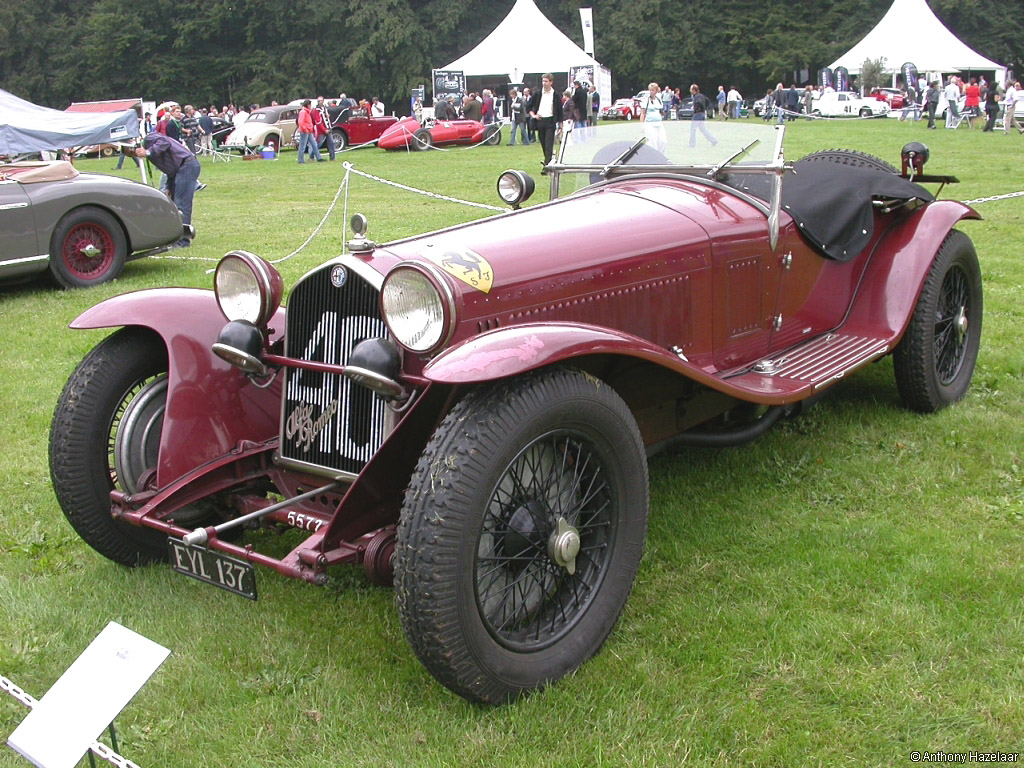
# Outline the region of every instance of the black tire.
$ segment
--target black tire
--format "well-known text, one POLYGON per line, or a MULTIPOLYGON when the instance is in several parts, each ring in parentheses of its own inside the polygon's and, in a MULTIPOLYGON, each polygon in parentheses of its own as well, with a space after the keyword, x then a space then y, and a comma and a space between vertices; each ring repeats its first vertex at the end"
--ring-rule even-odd
POLYGON ((166 393, 167 356, 163 342, 150 331, 137 328, 125 328, 108 337, 91 350, 72 374, 59 398, 51 427, 49 450, 51 480, 61 509, 77 533, 96 551, 117 563, 132 566, 166 560, 166 537, 161 533, 112 519, 109 493, 115 488, 132 492, 155 463, 166 393))
POLYGON ((394 565, 397 602, 404 630, 416 655, 440 682, 468 700, 493 704, 505 703, 567 675, 598 651, 624 608, 642 554, 648 509, 647 462, 639 431, 627 407, 609 386, 576 370, 554 369, 530 374, 478 390, 461 401, 439 426, 420 459, 406 494, 399 525, 394 565), (575 534, 580 553, 571 561, 555 547, 560 536, 570 547, 575 534))
POLYGON ((348 137, 346 133, 339 129, 332 129, 332 135, 334 140, 336 151, 344 151, 348 146, 348 137))
POLYGON ((632 112, 627 112, 625 118, 627 121, 631 121, 633 118, 633 116, 632 112))
POLYGON ((898 174, 899 172, 896 168, 880 158, 860 151, 845 149, 828 149, 811 153, 802 158, 799 162, 814 161, 821 161, 837 163, 854 167, 872 168, 898 174))
POLYGON ((864 107, 859 110, 859 116, 862 118, 871 117, 873 114, 870 108, 864 107))
POLYGON ((275 155, 279 153, 281 140, 280 136, 276 135, 271 135, 265 139, 262 145, 264 147, 271 147, 275 155))
POLYGON ((429 149, 433 146, 433 138, 428 129, 421 128, 414 133, 410 143, 413 150, 421 151, 429 149))
POLYGON ((822 115, 821 111, 818 109, 814 109, 811 114, 814 117, 820 118, 822 115))
POLYGON ((68 212, 58 223, 51 236, 49 267, 53 279, 63 288, 75 288, 92 286, 113 280, 122 272, 127 258, 127 241, 121 225, 113 215, 103 209, 87 206, 68 212))
POLYGON ((906 406, 918 412, 933 413, 962 398, 970 385, 980 345, 983 310, 983 293, 979 262, 972 241, 962 232, 954 230, 947 236, 933 261, 908 327, 894 352, 894 369, 898 391, 906 406))
POLYGON ((485 129, 483 142, 489 145, 494 146, 500 145, 501 141, 501 133, 500 126, 490 125, 485 129))

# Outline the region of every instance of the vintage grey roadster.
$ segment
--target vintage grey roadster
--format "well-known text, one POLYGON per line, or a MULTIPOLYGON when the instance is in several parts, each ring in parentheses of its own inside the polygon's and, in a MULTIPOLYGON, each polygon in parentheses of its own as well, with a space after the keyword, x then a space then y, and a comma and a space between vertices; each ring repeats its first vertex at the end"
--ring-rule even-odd
POLYGON ((165 560, 185 575, 255 600, 257 565, 319 585, 338 564, 361 565, 372 581, 394 585, 401 622, 413 651, 439 682, 472 701, 501 704, 560 679, 598 652, 622 612, 641 559, 648 522, 648 456, 671 446, 730 446, 749 441, 805 408, 845 375, 892 354, 896 387, 907 408, 931 413, 962 398, 972 378, 982 330, 982 286, 978 257, 959 223, 978 217, 966 204, 938 199, 921 184, 954 180, 925 173, 926 146, 904 147, 900 169, 858 151, 832 150, 785 162, 782 127, 727 123, 696 136, 688 121, 649 128, 626 122, 599 128, 583 142, 567 141, 548 170, 553 200, 521 209, 535 182, 520 170, 502 173, 497 192, 515 210, 408 239, 375 244, 358 214, 345 252, 300 279, 282 307, 283 281, 271 264, 248 251, 230 251, 217 266, 213 291, 162 288, 112 298, 82 313, 72 328, 117 328, 90 352, 70 378, 55 409, 50 442, 51 479, 62 509, 76 531, 99 553, 128 566, 165 560), (291 552, 268 550, 260 526, 299 530, 291 552), (552 242, 576 244, 553 257, 552 242))
POLYGON ((66 161, 44 161, 0 164, 0 232, 4 245, 0 258, 0 280, 31 277, 48 272, 59 285, 68 288, 89 286, 113 280, 122 272, 126 261, 165 251, 182 238, 191 239, 194 235, 193 227, 183 225, 177 208, 158 190, 127 179, 100 174, 81 173, 66 161))

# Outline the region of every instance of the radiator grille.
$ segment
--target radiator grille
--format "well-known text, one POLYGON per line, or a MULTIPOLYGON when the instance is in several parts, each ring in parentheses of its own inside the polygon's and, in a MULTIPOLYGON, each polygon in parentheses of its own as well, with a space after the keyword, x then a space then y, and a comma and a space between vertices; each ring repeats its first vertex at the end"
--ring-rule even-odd
MULTIPOLYGON (((357 385, 344 376, 286 367, 281 425, 280 456, 287 461, 296 462, 331 473, 359 473, 383 442, 390 428, 389 410, 382 400, 365 387, 357 385)), ((387 337, 386 327, 379 315, 378 290, 350 269, 333 262, 309 275, 294 287, 288 303, 285 354, 292 358, 329 364, 345 365, 354 346, 365 339, 387 337)))

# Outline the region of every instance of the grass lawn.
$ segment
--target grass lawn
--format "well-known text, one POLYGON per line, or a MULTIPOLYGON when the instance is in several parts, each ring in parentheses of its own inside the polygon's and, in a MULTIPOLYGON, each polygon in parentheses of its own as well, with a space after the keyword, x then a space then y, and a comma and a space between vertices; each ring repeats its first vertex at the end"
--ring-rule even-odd
MULTIPOLYGON (((209 271, 226 251, 241 248, 275 260, 299 248, 327 211, 345 173, 340 162, 298 166, 292 151, 273 161, 203 163, 204 190, 195 197, 196 242, 190 250, 129 264, 117 283, 66 293, 41 283, 0 288, 0 422, 7 447, 0 468, 0 672, 39 699, 108 621, 115 620, 171 649, 172 655, 118 719, 121 752, 141 766, 764 766, 906 765, 913 751, 1024 751, 1024 355, 1018 335, 1024 326, 1023 197, 980 204, 983 221, 960 224, 977 246, 985 282, 984 335, 974 382, 964 402, 931 417, 914 414, 899 406, 889 358, 845 380, 811 412, 741 449, 680 449, 651 462, 652 503, 648 547, 626 612, 600 655, 551 689, 499 710, 475 707, 447 692, 416 661, 402 634, 391 592, 369 585, 358 568, 338 567, 329 586, 318 589, 259 568, 260 601, 253 604, 157 567, 128 570, 98 556, 73 533, 53 498, 46 457, 51 414, 65 379, 105 331, 71 332, 66 325, 87 307, 125 291, 168 285, 211 287, 209 271)), ((786 140, 790 160, 822 147, 858 148, 897 164, 903 143, 922 139, 932 148, 928 170, 961 178, 941 196, 964 200, 1024 190, 1024 137, 875 121, 792 123, 786 140)), ((539 171, 539 147, 502 147, 409 154, 366 149, 342 155, 361 170, 442 194, 496 205, 495 178, 505 168, 539 171)), ((346 206, 369 216, 371 239, 386 241, 489 214, 484 211, 410 194, 359 177, 352 182, 346 206)), ((319 234, 303 251, 278 265, 288 284, 342 249, 344 195, 319 234)), ((28 710, 0 693, 0 735, 6 738, 28 710)), ((113 172, 114 160, 80 161, 81 170, 113 172)), ((0 751, 0 767, 28 764, 7 749, 0 751)), ((537 201, 548 197, 539 175, 537 201)))

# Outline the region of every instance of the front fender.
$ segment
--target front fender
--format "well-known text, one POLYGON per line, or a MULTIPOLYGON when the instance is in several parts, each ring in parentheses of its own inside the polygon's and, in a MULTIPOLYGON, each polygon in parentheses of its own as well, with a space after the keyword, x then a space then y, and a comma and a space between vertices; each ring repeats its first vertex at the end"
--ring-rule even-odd
POLYGON ((901 338, 908 325, 934 258, 942 243, 956 224, 963 219, 981 219, 980 215, 970 207, 955 201, 944 200, 931 203, 893 225, 877 244, 845 327, 850 333, 859 332, 892 339, 894 344, 901 338))
MULTIPOLYGON (((226 320, 220 312, 213 292, 207 290, 171 288, 139 291, 111 298, 83 312, 69 326, 75 330, 130 326, 149 328, 161 337, 168 353, 169 369, 168 389, 157 471, 157 485, 162 487, 187 472, 230 451, 243 441, 262 442, 273 438, 277 433, 280 410, 280 384, 276 382, 265 390, 254 386, 247 377, 212 353, 211 348, 226 320)), ((280 308, 270 323, 274 339, 283 334, 285 311, 280 308)))
POLYGON ((445 351, 426 366, 422 374, 431 381, 452 385, 485 382, 513 376, 571 359, 593 355, 610 355, 632 357, 654 363, 725 393, 738 396, 742 391, 719 379, 670 352, 639 337, 615 330, 579 323, 556 323, 552 322, 513 326, 488 332, 467 340, 445 351))

